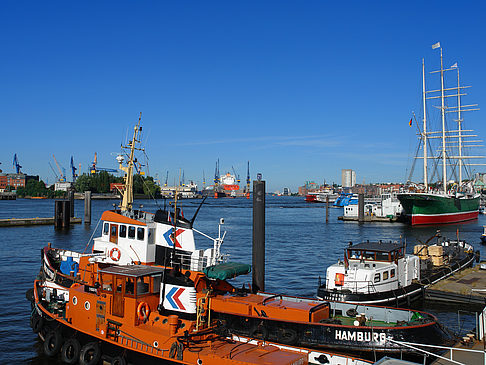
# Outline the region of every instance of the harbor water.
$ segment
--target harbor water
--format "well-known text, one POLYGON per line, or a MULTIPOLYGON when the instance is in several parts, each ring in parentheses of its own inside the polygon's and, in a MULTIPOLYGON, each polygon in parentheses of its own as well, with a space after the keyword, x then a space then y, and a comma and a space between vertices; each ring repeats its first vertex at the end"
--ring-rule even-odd
MULTIPOLYGON (((342 208, 330 208, 328 224, 324 204, 306 203, 303 197, 284 197, 266 196, 266 246, 265 291, 270 292, 309 297, 315 297, 320 275, 324 280, 326 268, 343 257, 344 248, 351 242, 355 243, 365 240, 407 240, 407 252, 411 252, 415 244, 426 241, 440 229, 442 235, 455 238, 457 234, 481 252, 481 257, 486 257, 486 249, 480 245, 483 224, 486 224, 486 216, 465 224, 436 227, 413 227, 400 223, 362 223, 337 221, 338 216, 342 215, 342 208)), ((54 246, 78 251, 91 250, 88 246, 91 237, 100 235, 101 229, 99 222, 102 212, 113 207, 119 201, 109 200, 92 200, 92 225, 76 224, 66 231, 55 230, 53 225, 0 228, 0 364, 20 363, 25 364, 57 364, 57 361, 46 357, 43 353, 41 344, 29 326, 30 304, 26 299, 25 292, 31 287, 40 267, 40 251, 49 241, 54 246)), ((231 260, 251 264, 252 256, 252 199, 207 198, 195 221, 195 229, 217 238, 219 218, 224 218, 223 229, 227 232, 221 251, 229 254, 231 260)), ((24 218, 45 217, 54 216, 54 200, 0 200, 0 218, 24 218)), ((464 333, 475 327, 475 316, 461 308, 440 305, 432 306, 427 303, 417 303, 419 307, 436 315, 442 323, 457 333, 464 333)), ((164 201, 137 200, 134 208, 153 212, 159 207, 163 208, 164 201)), ((192 218, 201 200, 182 200, 181 204, 185 218, 192 218)), ((212 241, 195 233, 197 248, 207 248, 212 246, 212 241)), ((233 280, 234 286, 249 285, 251 281, 251 274, 233 280)), ((83 217, 83 201, 75 201, 75 217, 83 217)))

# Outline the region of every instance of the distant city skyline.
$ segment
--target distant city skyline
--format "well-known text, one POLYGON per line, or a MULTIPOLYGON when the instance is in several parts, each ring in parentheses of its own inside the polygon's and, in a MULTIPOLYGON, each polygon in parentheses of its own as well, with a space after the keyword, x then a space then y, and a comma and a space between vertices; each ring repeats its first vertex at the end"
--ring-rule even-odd
MULTIPOLYGON (((0 26, 4 56, 0 61, 3 87, 0 92, 4 133, 0 155, 0 170, 14 172, 12 161, 16 153, 24 172, 54 183, 56 171, 53 154, 69 176, 71 155, 77 168, 81 162, 81 172, 87 172, 96 151, 100 167, 117 168, 115 157, 142 112, 143 139, 151 175, 163 183, 168 170, 170 183, 178 182, 180 171, 184 171, 186 181, 193 180, 201 185, 204 174, 207 185, 212 184, 216 160, 220 160, 220 173, 236 171, 244 184, 249 160, 252 181, 261 172, 269 192, 289 187, 293 192, 307 181, 341 183, 341 169, 348 168, 356 172, 358 184, 377 182, 405 182, 411 169, 417 141, 417 124, 408 125, 414 113, 418 122, 422 113, 422 57, 429 72, 439 67, 439 51, 430 47, 438 41, 443 48, 445 65, 449 67, 457 62, 463 84, 472 86, 464 98, 464 103, 478 103, 481 110, 465 115, 464 129, 473 129, 481 139, 485 139, 486 72, 483 66, 486 4, 482 2, 371 2, 351 1, 347 3, 274 1, 231 3, 222 1, 202 2, 121 2, 1 2, 0 9, 4 15, 0 26)), ((422 179, 420 168, 415 168, 415 181, 422 179)), ((472 172, 484 172, 477 166, 472 172)))

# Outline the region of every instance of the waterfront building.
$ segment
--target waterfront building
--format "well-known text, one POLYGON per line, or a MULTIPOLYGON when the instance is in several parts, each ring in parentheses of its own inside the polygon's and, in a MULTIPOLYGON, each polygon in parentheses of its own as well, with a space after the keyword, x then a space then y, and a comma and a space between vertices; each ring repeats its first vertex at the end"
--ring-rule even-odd
POLYGON ((342 184, 343 188, 349 188, 353 187, 356 183, 356 173, 354 170, 348 169, 342 169, 342 184))
POLYGON ((26 175, 24 174, 18 174, 0 173, 0 191, 3 192, 6 188, 7 186, 11 186, 15 188, 16 189, 19 187, 25 187, 26 179, 26 175))

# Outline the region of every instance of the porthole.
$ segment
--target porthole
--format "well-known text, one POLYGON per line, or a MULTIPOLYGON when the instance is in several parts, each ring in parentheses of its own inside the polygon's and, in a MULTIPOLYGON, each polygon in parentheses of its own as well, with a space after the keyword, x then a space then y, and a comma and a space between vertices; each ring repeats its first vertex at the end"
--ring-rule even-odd
POLYGON ((84 304, 85 309, 88 310, 90 309, 90 305, 89 301, 86 301, 84 304))
POLYGON ((181 329, 185 328, 185 323, 181 323, 180 327, 181 329))
POLYGON ((154 341, 153 343, 153 347, 158 348, 159 345, 157 341, 154 341))
POLYGON ((73 296, 72 301, 73 305, 77 305, 77 303, 78 301, 76 296, 73 296))
POLYGON ((168 321, 167 317, 166 319, 165 317, 162 321, 163 324, 166 324, 168 321))

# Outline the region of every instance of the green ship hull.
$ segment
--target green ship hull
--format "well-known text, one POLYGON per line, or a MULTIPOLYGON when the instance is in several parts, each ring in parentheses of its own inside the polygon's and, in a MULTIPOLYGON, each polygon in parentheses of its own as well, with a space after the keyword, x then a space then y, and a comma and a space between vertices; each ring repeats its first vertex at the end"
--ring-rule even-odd
POLYGON ((412 225, 429 224, 442 224, 462 222, 470 220, 477 219, 479 210, 479 196, 467 197, 462 197, 458 198, 444 195, 425 193, 405 193, 396 195, 400 202, 407 217, 412 225))

